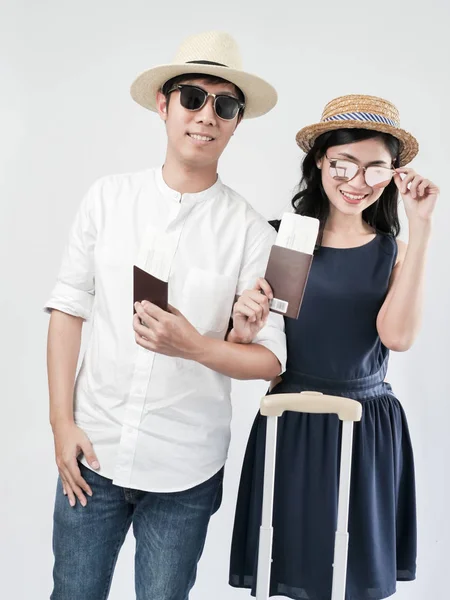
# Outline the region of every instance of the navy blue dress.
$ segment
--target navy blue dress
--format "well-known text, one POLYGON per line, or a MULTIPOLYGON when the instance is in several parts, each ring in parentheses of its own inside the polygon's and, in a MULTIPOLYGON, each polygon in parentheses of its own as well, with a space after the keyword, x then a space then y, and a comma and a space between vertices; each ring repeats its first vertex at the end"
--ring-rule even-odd
MULTIPOLYGON (((272 393, 286 393, 312 390, 354 398, 363 404, 362 422, 355 424, 349 523, 350 535, 346 600, 376 600, 388 597, 395 592, 397 580, 414 580, 416 565, 416 510, 413 454, 405 414, 391 387, 385 380, 389 352, 379 338, 376 327, 376 317, 386 295, 397 252, 397 241, 391 236, 378 234, 371 242, 356 248, 340 249, 321 247, 314 258, 298 321, 286 318, 288 353, 287 369, 272 393)), ((337 513, 340 437, 340 422, 335 415, 316 415, 287 412, 278 421, 277 458, 273 519, 274 531, 271 594, 305 600, 331 600, 332 569, 337 513)), ((249 588, 255 596, 258 540, 261 515, 266 420, 258 413, 252 428, 244 460, 238 496, 232 543, 229 584, 235 587, 249 588)))

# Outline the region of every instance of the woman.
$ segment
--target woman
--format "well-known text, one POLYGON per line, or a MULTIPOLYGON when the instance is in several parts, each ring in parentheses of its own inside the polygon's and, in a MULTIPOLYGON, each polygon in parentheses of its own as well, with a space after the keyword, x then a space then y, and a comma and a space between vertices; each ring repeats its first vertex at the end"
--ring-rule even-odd
MULTIPOLYGON (((419 147, 413 136, 400 128, 398 112, 391 103, 376 97, 352 95, 335 99, 326 106, 320 123, 303 128, 297 135, 297 143, 307 154, 303 162, 303 178, 292 203, 297 213, 318 218, 321 224, 317 247, 298 320, 286 319, 288 354, 287 368, 271 393, 286 393, 312 390, 354 398, 363 404, 363 419, 355 426, 349 525, 350 540, 346 598, 350 600, 378 600, 394 594, 397 580, 414 580, 416 567, 416 520, 413 454, 405 414, 386 379, 389 350, 404 351, 410 348, 418 330, 421 312, 425 258, 431 230, 431 220, 439 190, 434 184, 405 166, 416 156, 419 147), (398 191, 403 199, 409 225, 409 246, 399 240, 398 191)), ((271 594, 297 599, 328 600, 331 596, 332 567, 337 508, 340 426, 336 416, 286 413, 279 419, 273 525, 274 531, 271 594)), ((258 413, 251 432, 242 470, 231 552, 230 586, 256 589, 257 551, 261 512, 265 433, 265 418, 258 413)), ((264 280, 253 290, 245 291, 234 307, 234 330, 249 342, 266 320, 262 290, 271 295, 264 280)))

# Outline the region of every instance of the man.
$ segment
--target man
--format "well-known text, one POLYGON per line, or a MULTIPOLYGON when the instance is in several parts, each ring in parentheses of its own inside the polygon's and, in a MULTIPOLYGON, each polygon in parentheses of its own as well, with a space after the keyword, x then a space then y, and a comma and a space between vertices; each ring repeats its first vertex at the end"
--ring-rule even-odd
POLYGON ((239 52, 233 39, 225 33, 209 32, 188 38, 181 46, 173 63, 144 71, 131 86, 134 100, 159 114, 167 129, 167 152, 163 168, 103 178, 91 187, 77 215, 55 289, 45 308, 51 312, 48 342, 48 365, 51 421, 60 476, 55 503, 53 543, 55 556, 53 600, 97 600, 107 597, 117 556, 131 523, 136 540, 135 579, 137 600, 186 600, 194 583, 210 517, 220 506, 222 480, 230 433, 230 378, 269 380, 285 369, 285 341, 282 319, 268 312, 268 298, 256 290, 248 302, 256 302, 259 318, 267 322, 253 344, 246 343, 253 334, 244 309, 233 315, 236 330, 229 327, 234 299, 263 275, 274 234, 272 228, 237 194, 221 182, 217 175, 218 160, 243 117, 256 117, 270 110, 276 103, 276 93, 268 83, 241 70, 239 52), (137 303, 132 330, 133 264, 169 282, 169 310, 165 311, 150 303, 137 303), (74 381, 83 322, 92 317, 92 332, 80 372, 74 381))

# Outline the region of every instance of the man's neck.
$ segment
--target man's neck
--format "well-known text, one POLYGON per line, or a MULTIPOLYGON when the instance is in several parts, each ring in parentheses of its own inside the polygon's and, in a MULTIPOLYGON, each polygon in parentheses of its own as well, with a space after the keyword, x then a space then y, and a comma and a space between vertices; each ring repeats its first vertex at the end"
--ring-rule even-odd
POLYGON ((181 193, 197 193, 205 190, 211 187, 217 180, 217 162, 207 166, 195 168, 185 164, 181 164, 177 161, 172 160, 167 155, 163 168, 163 177, 166 184, 172 189, 181 193))

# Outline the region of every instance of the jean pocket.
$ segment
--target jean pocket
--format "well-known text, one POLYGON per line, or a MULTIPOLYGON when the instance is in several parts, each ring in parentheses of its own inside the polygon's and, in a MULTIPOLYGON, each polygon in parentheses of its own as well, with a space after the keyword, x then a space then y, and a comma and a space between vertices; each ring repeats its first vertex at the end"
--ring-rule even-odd
POLYGON ((223 495, 223 475, 220 481, 219 485, 214 502, 211 513, 211 515, 215 514, 219 509, 222 503, 223 495))
POLYGON ((87 467, 79 460, 76 461, 80 470, 81 475, 86 482, 91 486, 92 485, 96 486, 97 484, 101 483, 103 484, 109 482, 106 478, 100 475, 93 470, 87 467))
POLYGON ((165 497, 176 503, 180 508, 180 512, 192 513, 193 511, 199 514, 210 515, 217 511, 221 503, 224 468, 222 468, 209 479, 194 487, 184 491, 161 494, 165 497))

